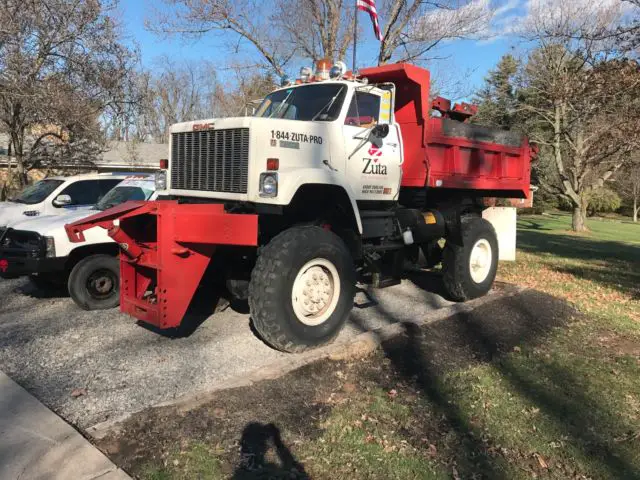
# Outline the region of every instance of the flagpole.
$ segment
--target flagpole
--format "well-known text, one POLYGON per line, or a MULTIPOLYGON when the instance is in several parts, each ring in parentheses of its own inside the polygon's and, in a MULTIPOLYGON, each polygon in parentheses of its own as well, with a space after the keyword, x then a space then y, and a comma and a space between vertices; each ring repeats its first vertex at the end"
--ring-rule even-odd
POLYGON ((356 65, 357 43, 358 15, 358 4, 357 0, 355 0, 354 23, 353 51, 353 58, 352 73, 355 78, 357 69, 356 65))

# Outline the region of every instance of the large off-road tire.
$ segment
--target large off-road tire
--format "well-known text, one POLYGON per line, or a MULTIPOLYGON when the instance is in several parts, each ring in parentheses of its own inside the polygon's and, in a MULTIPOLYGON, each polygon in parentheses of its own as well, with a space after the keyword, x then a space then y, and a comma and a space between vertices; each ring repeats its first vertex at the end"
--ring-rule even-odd
POLYGON ((252 272, 249 288, 249 305, 254 327, 264 341, 276 349, 288 352, 299 352, 325 344, 334 339, 343 326, 353 306, 355 292, 356 276, 352 256, 342 240, 332 232, 313 226, 292 227, 278 235, 262 249, 252 272))
POLYGON ((461 222, 463 246, 456 245, 451 242, 446 243, 443 256, 443 278, 446 291, 451 298, 456 301, 463 301, 483 296, 491 289, 496 275, 499 255, 497 235, 491 223, 481 217, 464 217, 461 222))
POLYGON ((68 279, 68 289, 71 297, 77 305, 86 310, 100 310, 113 308, 119 306, 119 259, 113 256, 101 254, 96 254, 83 259, 74 266, 68 279))

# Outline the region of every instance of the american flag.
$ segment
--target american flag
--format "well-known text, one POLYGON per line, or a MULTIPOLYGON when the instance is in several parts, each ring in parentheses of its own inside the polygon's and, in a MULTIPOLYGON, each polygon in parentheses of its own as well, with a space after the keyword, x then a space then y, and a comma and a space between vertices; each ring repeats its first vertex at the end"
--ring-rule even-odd
POLYGON ((375 0, 357 0, 357 9, 369 13, 371 20, 373 24, 374 32, 376 37, 380 42, 383 39, 379 25, 378 16, 375 4, 375 0))

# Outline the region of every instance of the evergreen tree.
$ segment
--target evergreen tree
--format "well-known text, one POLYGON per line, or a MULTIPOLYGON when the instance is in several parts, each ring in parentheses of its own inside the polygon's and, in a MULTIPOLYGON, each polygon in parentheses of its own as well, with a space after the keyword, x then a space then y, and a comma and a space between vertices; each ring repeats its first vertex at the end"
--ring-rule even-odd
POLYGON ((515 79, 519 69, 519 61, 510 54, 506 54, 500 60, 495 69, 491 70, 485 80, 485 84, 476 94, 473 101, 479 107, 478 112, 473 118, 473 122, 479 124, 498 127, 506 129, 510 129, 517 125, 516 118, 516 94, 515 79))

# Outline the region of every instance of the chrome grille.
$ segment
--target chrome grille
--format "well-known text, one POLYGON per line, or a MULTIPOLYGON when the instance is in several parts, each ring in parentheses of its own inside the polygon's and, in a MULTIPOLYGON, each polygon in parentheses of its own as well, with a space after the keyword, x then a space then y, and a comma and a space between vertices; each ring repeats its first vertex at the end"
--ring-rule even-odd
POLYGON ((229 129, 210 130, 191 132, 172 133, 171 172, 171 188, 175 189, 233 193, 247 193, 248 178, 249 128, 235 128, 229 129))

